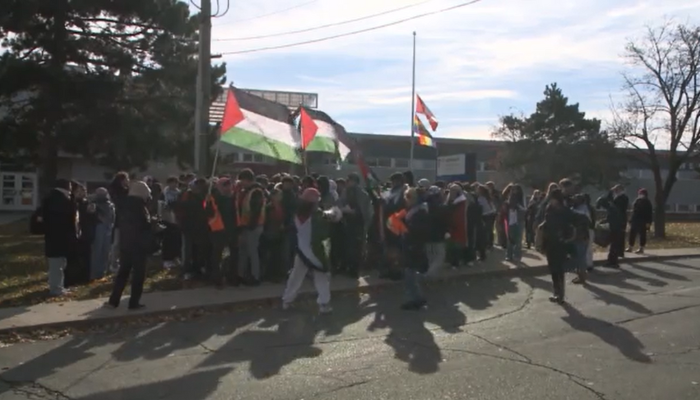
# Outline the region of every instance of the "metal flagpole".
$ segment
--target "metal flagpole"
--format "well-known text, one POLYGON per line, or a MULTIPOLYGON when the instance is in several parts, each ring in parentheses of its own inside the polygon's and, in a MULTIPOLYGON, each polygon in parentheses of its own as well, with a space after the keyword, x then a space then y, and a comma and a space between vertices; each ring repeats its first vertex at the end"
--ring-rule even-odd
POLYGON ((218 160, 220 152, 220 141, 221 140, 217 139, 215 154, 214 156, 212 170, 209 180, 208 195, 211 195, 212 190, 213 186, 213 179, 215 175, 217 167, 218 160))
POLYGON ((412 80, 411 103, 411 118, 410 122, 411 130, 411 142, 410 149, 409 170, 413 171, 414 167, 413 162, 414 157, 415 137, 414 127, 415 107, 416 95, 415 91, 416 71, 416 33, 414 30, 413 35, 413 48, 412 71, 412 80))

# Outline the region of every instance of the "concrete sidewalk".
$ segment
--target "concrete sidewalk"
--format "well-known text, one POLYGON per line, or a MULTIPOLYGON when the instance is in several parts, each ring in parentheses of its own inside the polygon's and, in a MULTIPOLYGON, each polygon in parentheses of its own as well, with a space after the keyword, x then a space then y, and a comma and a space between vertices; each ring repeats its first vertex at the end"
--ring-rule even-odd
MULTIPOLYGON (((152 317, 172 314, 176 315, 201 310, 211 311, 235 307, 277 304, 284 288, 284 284, 266 284, 254 288, 244 287, 217 289, 212 287, 164 292, 155 292, 144 294, 143 301, 148 307, 135 311, 128 311, 124 301, 118 310, 102 308, 106 298, 98 299, 57 303, 46 303, 26 307, 0 308, 0 333, 50 328, 55 329, 97 324, 109 323, 131 318, 152 317)), ((548 273, 545 261, 542 256, 532 251, 525 251, 522 264, 517 266, 503 261, 503 252, 495 249, 486 262, 477 263, 473 266, 456 269, 447 268, 432 281, 443 281, 495 276, 543 275, 548 273)), ((356 280, 341 276, 335 276, 332 281, 332 290, 334 294, 345 292, 364 292, 388 285, 394 285, 398 283, 380 279, 375 276, 364 277, 356 280)), ((700 257, 700 247, 687 249, 650 250, 644 255, 629 254, 622 262, 626 263, 700 257)), ((311 282, 305 282, 299 297, 313 296, 315 291, 311 282)), ((596 265, 602 265, 605 261, 606 253, 595 253, 596 265)))

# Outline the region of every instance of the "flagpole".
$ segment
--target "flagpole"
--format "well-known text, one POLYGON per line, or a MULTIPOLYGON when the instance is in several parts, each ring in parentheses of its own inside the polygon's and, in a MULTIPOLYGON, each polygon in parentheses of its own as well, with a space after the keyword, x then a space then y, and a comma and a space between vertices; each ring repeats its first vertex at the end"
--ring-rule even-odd
POLYGON ((220 140, 217 139, 215 155, 214 156, 212 170, 211 174, 209 178, 209 182, 208 195, 212 195, 211 194, 213 186, 213 180, 217 166, 220 150, 220 140))
POLYGON ((413 171, 414 148, 415 146, 415 134, 413 126, 414 126, 415 108, 416 93, 415 92, 416 70, 416 33, 414 30, 413 35, 413 46, 412 69, 412 79, 411 102, 411 117, 410 121, 411 131, 410 129, 411 135, 410 156, 409 163, 409 170, 413 171))

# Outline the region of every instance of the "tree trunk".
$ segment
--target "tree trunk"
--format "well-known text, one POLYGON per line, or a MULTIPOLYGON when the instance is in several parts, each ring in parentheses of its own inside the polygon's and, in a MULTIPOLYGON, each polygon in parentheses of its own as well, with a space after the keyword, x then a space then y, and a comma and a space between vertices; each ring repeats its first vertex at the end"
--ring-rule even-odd
POLYGON ((655 201, 654 220, 654 237, 661 239, 665 238, 665 206, 666 204, 665 199, 657 194, 655 201))
POLYGON ((58 173, 58 167, 59 137, 62 133, 61 122, 64 118, 62 95, 64 88, 62 80, 66 64, 66 45, 68 38, 66 26, 68 4, 67 0, 54 0, 53 6, 54 18, 52 29, 52 41, 46 48, 51 57, 48 66, 50 80, 47 84, 46 93, 48 106, 40 152, 41 158, 39 186, 43 196, 54 186, 58 173))

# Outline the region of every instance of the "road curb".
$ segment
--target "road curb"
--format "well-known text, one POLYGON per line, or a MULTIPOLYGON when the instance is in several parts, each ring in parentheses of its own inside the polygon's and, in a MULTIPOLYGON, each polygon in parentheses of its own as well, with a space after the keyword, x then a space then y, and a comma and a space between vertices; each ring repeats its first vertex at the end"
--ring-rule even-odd
MULTIPOLYGON (((267 298, 225 302, 217 304, 202 305, 146 312, 131 315, 127 314, 122 314, 111 316, 101 316, 90 319, 74 320, 7 328, 0 328, 0 335, 4 336, 21 335, 27 333, 41 331, 52 332, 68 330, 83 330, 89 328, 109 327, 121 323, 125 323, 137 325, 141 323, 154 323, 175 320, 179 318, 194 318, 208 314, 246 310, 253 308, 269 307, 279 304, 279 296, 267 298)), ((484 279, 548 275, 549 271, 547 265, 538 265, 515 268, 487 271, 476 271, 459 274, 437 276, 428 280, 428 285, 447 282, 459 282, 484 279)), ((341 288, 333 291, 333 295, 342 295, 350 293, 364 294, 373 292, 389 286, 400 285, 402 281, 380 280, 364 286, 341 288)), ((700 258, 700 254, 687 254, 683 255, 653 255, 619 260, 621 264, 629 264, 637 262, 671 261, 671 260, 700 258)), ((311 292, 299 294, 299 301, 309 300, 315 298, 315 293, 311 292)), ((605 260, 595 260, 594 266, 605 266, 605 260)))

